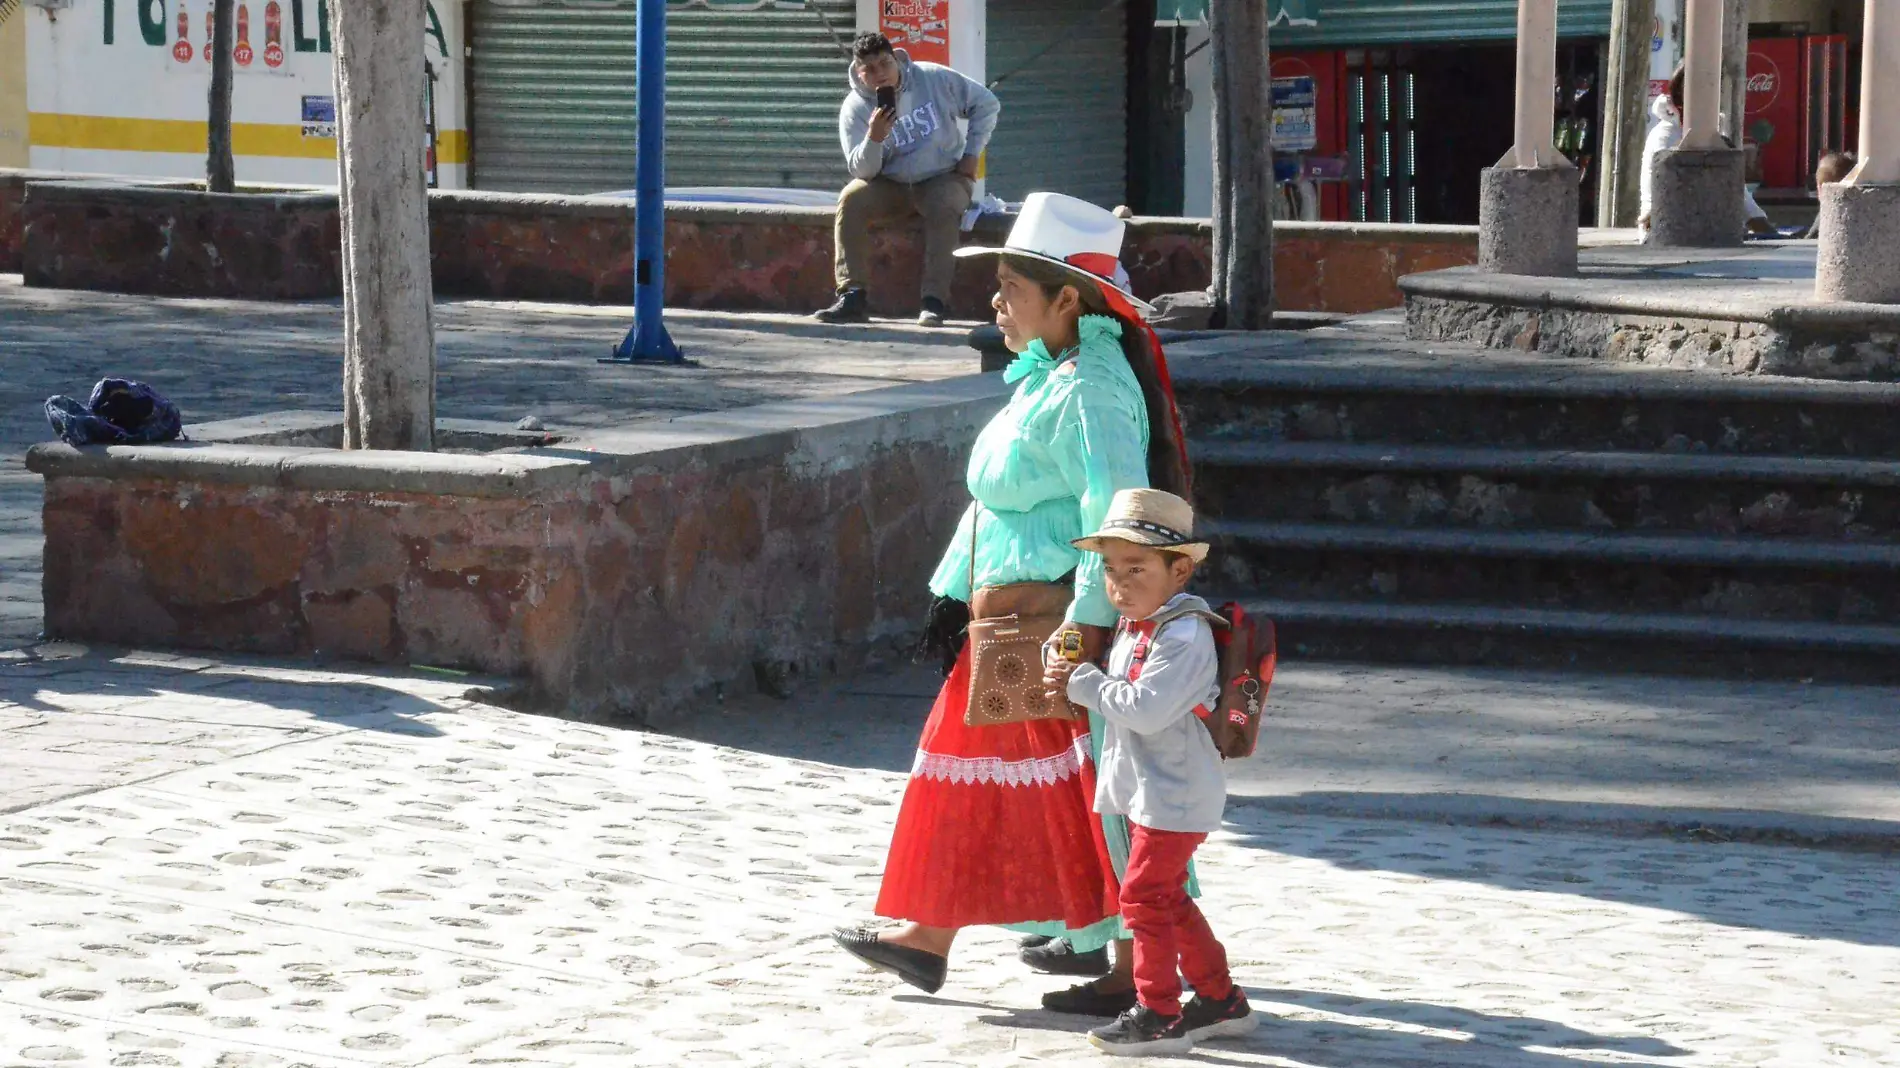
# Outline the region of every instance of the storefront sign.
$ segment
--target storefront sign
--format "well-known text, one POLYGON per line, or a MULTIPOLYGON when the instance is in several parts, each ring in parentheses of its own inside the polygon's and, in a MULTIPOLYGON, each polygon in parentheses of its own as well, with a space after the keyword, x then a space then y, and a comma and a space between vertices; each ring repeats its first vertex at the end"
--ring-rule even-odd
POLYGON ((1273 125, 1272 142, 1274 150, 1294 152, 1309 150, 1317 145, 1317 97, 1314 78, 1310 74, 1290 77, 1274 77, 1272 82, 1273 125))
POLYGON ((880 0, 879 31, 885 35, 895 47, 905 49, 912 60, 950 65, 949 24, 949 0, 880 0))

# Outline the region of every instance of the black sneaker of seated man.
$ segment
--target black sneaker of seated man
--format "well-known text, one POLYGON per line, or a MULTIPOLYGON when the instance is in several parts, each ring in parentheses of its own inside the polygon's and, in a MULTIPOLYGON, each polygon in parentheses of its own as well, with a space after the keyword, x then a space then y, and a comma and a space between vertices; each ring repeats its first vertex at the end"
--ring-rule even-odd
POLYGON ((1114 1023, 1089 1031, 1087 1040, 1098 1049, 1113 1056, 1138 1057, 1171 1055, 1189 1052, 1193 1047, 1193 1038, 1185 1031, 1183 1015, 1165 1016, 1139 1004, 1117 1018, 1114 1023))

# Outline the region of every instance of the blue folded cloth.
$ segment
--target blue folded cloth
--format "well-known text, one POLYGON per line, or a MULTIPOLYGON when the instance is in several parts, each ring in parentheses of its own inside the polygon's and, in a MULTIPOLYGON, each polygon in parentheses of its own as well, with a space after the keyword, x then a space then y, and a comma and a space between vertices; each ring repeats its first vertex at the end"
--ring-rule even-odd
POLYGON ((62 441, 75 446, 102 444, 145 444, 176 440, 182 437, 182 418, 176 406, 156 390, 146 384, 108 377, 96 384, 86 405, 63 395, 51 397, 45 403, 45 411, 52 428, 62 441))

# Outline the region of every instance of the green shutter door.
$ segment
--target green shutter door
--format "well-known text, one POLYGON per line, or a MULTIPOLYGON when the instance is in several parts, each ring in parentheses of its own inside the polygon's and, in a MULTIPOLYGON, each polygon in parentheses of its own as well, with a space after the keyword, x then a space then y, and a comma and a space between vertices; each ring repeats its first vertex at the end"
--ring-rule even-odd
MULTIPOLYGON (((746 10, 694 7, 668 8, 666 179, 669 187, 727 185, 837 189, 845 179, 835 123, 846 89, 846 47, 855 27, 854 0, 811 0, 801 8, 765 6, 746 10)), ((475 0, 470 83, 473 185, 482 189, 574 193, 631 189, 636 181, 635 8, 631 0, 612 5, 522 6, 475 0)))
MULTIPOLYGON (((1515 0, 1312 0, 1306 5, 1317 26, 1275 26, 1270 31, 1270 47, 1292 49, 1440 43, 1483 40, 1510 40, 1515 38, 1518 6, 1515 0)), ((1609 34, 1611 0, 1557 0, 1559 37, 1605 37, 1609 34)))
POLYGON ((987 190, 1005 200, 1018 201, 1031 191, 1059 191, 1111 208, 1125 201, 1127 144, 1126 116, 1127 16, 1125 7, 1096 0, 989 0, 987 15, 987 63, 990 79, 1008 75, 995 90, 1003 107, 999 125, 988 150, 987 190))

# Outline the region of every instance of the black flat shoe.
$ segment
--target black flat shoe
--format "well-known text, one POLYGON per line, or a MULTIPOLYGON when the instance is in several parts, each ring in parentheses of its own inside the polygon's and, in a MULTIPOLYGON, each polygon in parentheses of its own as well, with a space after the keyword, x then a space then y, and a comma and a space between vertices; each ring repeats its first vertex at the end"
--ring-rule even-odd
POLYGON ((1041 935, 1023 935, 1018 940, 1019 949, 1027 949, 1045 945, 1054 940, 1051 936, 1041 935))
POLYGON ((1062 991, 1052 992, 1043 996, 1042 1003, 1044 1010, 1066 1014, 1113 1019, 1137 1006, 1137 996, 1133 989, 1115 992, 1104 992, 1097 990, 1094 983, 1084 983, 1062 991))
POLYGON ((875 933, 856 929, 840 929, 832 935, 839 946, 874 969, 895 975, 905 982, 930 994, 938 992, 946 981, 947 957, 880 941, 875 933))
POLYGON ((1107 947, 1086 952, 1077 952, 1066 938, 1056 938, 1042 945, 1019 950, 1019 958, 1033 969, 1046 974, 1072 976, 1100 977, 1111 971, 1107 947))

